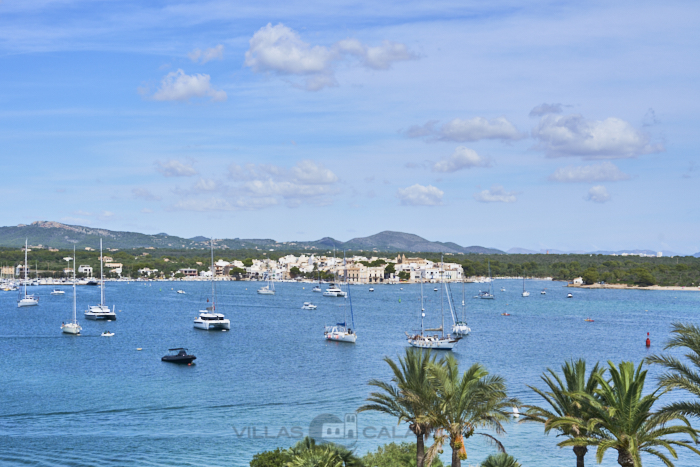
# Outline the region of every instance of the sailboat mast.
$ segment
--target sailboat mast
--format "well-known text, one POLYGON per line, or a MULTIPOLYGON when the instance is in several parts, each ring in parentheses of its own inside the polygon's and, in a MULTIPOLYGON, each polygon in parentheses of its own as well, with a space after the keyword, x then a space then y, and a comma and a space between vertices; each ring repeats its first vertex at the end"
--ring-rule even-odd
POLYGON ((424 310, 424 306, 423 285, 423 273, 421 270, 421 283, 420 287, 421 293, 421 336, 425 335, 424 334, 424 315, 425 315, 424 310))
POLYGON ((443 282, 442 278, 443 270, 443 258, 441 254, 441 261, 439 275, 440 287, 441 309, 441 320, 442 336, 444 339, 444 315, 443 292, 443 282))
POLYGON ((25 239, 25 250, 24 271, 24 293, 25 299, 27 296, 27 282, 28 278, 27 271, 28 270, 27 259, 28 239, 25 239))
POLYGON ((215 294, 214 279, 215 269, 214 265, 213 246, 213 236, 210 240, 211 248, 211 276, 212 298, 212 311, 215 311, 215 294))
POLYGON ((76 324, 77 322, 76 310, 77 308, 76 281, 76 259, 75 246, 74 244, 73 269, 73 323, 76 324))
POLYGON ((105 301, 104 290, 104 284, 103 265, 104 261, 103 256, 103 250, 102 239, 100 239, 100 257, 101 287, 101 306, 104 306, 105 301))

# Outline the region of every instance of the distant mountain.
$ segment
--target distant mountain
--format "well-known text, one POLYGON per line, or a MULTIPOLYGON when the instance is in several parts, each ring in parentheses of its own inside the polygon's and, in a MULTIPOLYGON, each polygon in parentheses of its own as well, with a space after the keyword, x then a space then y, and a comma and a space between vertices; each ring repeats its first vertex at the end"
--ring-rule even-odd
MULTIPOLYGON (((75 245, 80 248, 89 247, 96 248, 99 244, 99 239, 103 237, 105 248, 121 249, 142 248, 202 249, 208 248, 210 239, 200 235, 189 239, 161 233, 154 235, 77 226, 48 221, 38 221, 31 224, 6 227, 0 227, 0 247, 18 248, 24 245, 25 238, 29 239, 30 245, 66 249, 75 245)), ((432 242, 416 235, 398 232, 386 231, 367 237, 354 238, 346 242, 327 237, 314 241, 278 242, 273 239, 214 239, 215 248, 224 249, 255 249, 318 250, 341 249, 350 250, 367 250, 381 252, 433 252, 458 253, 503 254, 501 250, 477 246, 463 247, 454 243, 432 242)))
POLYGON ((532 250, 521 248, 515 247, 506 251, 507 254, 541 254, 539 253, 541 252, 532 250))

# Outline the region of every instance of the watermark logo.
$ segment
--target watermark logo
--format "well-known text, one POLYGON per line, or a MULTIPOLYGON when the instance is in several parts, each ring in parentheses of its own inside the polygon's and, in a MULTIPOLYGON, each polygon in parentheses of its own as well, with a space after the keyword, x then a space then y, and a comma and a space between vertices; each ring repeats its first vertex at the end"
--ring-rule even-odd
POLYGON ((341 444, 347 447, 351 447, 357 442, 358 436, 358 425, 356 413, 349 413, 344 415, 343 420, 332 414, 322 414, 314 418, 309 427, 309 436, 315 439, 317 443, 326 443, 331 442, 337 444, 341 444))

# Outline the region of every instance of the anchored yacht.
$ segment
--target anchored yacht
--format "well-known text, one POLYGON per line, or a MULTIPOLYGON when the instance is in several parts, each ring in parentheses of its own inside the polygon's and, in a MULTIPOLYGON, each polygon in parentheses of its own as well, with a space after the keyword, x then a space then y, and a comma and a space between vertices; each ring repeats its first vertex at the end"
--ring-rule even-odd
MULTIPOLYGON (((72 321, 68 323, 62 323, 61 328, 63 333, 75 335, 79 335, 82 328, 77 321, 77 308, 76 304, 77 300, 76 293, 75 266, 75 246, 74 249, 74 253, 73 262, 74 266, 73 271, 74 275, 73 280, 73 306, 72 321)), ((68 261, 70 258, 67 258, 68 261)))
POLYGON ((323 292, 323 296, 334 297, 346 297, 348 293, 344 291, 337 286, 333 283, 331 283, 329 288, 328 288, 323 292))
POLYGON ((230 330, 230 319, 225 318, 224 314, 216 312, 216 295, 214 279, 214 274, 213 239, 211 241, 211 268, 212 272, 211 281, 211 285, 212 289, 211 294, 211 306, 209 306, 204 310, 200 310, 198 315, 194 320, 194 328, 204 330, 219 330, 226 331, 230 330))
POLYGON ((85 318, 92 320, 104 320, 111 321, 116 320, 116 314, 114 310, 114 305, 112 311, 105 303, 104 281, 103 270, 102 238, 100 241, 100 254, 101 266, 100 291, 101 295, 100 304, 98 305, 89 306, 88 310, 84 312, 85 318))
POLYGON ((28 241, 26 238, 25 243, 25 250, 24 273, 24 283, 23 296, 21 293, 17 303, 18 307, 38 306, 39 300, 36 296, 27 294, 27 283, 29 282, 28 275, 27 253, 28 249, 28 241))

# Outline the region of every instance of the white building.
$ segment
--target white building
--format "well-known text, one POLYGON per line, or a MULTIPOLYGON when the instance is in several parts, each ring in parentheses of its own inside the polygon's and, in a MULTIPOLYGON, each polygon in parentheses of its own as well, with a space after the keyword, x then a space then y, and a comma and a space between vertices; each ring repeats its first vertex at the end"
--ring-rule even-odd
POLYGON ((573 280, 573 284, 577 285, 581 285, 583 284, 583 280, 582 277, 578 277, 573 280))
POLYGON ((91 266, 87 265, 80 265, 78 268, 78 273, 87 274, 85 275, 92 276, 93 272, 93 268, 91 266))

